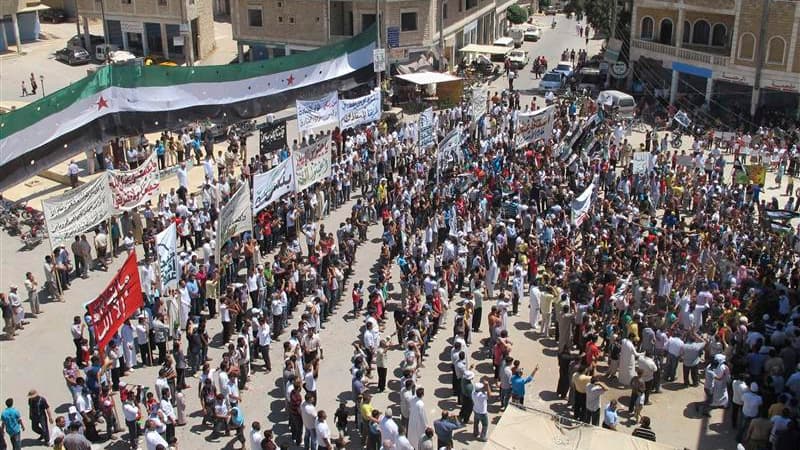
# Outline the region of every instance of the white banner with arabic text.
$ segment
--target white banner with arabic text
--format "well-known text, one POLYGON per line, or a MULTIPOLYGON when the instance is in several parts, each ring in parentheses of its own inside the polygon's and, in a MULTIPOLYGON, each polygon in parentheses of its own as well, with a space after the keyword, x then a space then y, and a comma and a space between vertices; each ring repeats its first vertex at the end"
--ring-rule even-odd
POLYGON ((252 213, 249 183, 245 182, 231 197, 229 201, 224 205, 220 212, 218 220, 218 236, 216 250, 216 261, 220 262, 220 250, 231 238, 246 231, 252 231, 252 213))
POLYGON ((555 115, 552 106, 528 113, 519 113, 514 134, 516 147, 519 148, 540 140, 549 140, 552 135, 555 115))
POLYGON ((176 225, 173 221, 173 223, 156 236, 156 250, 157 250, 161 284, 163 290, 167 288, 176 288, 178 284, 178 278, 177 238, 176 225))
POLYGON ((486 88, 473 88, 472 91, 471 108, 471 112, 473 121, 477 122, 478 119, 487 112, 488 104, 488 93, 486 88))
POLYGON ((381 94, 379 90, 375 90, 369 94, 355 99, 339 99, 339 117, 340 127, 342 130, 360 125, 378 121, 381 117, 381 94))
POLYGON ((114 208, 119 212, 133 209, 144 203, 149 199, 151 195, 159 190, 160 181, 157 158, 154 151, 142 165, 132 170, 124 171, 112 170, 108 171, 109 175, 109 185, 112 192, 114 208))
POLYGON ((434 119, 433 110, 430 106, 420 114, 418 126, 418 144, 420 148, 425 149, 435 145, 434 128, 434 119))
POLYGON ((571 213, 573 225, 580 226, 587 217, 590 210, 595 186, 594 184, 590 184, 582 193, 571 202, 571 213))
POLYGON ((295 189, 295 180, 293 158, 288 158, 267 172, 255 175, 253 178, 253 213, 256 214, 266 207, 279 199, 284 195, 294 191, 295 189))
POLYGON ((71 243, 76 235, 83 233, 99 224, 110 217, 114 211, 111 189, 108 184, 108 174, 104 173, 92 181, 68 191, 62 195, 42 200, 42 208, 45 218, 50 241, 53 248, 71 243))
POLYGON ((295 175, 296 191, 301 192, 313 184, 324 180, 331 176, 331 168, 332 162, 331 160, 330 135, 318 140, 300 149, 293 154, 295 175))
POLYGON ((299 132, 309 131, 322 126, 339 124, 339 104, 338 93, 334 91, 321 98, 313 100, 296 100, 297 122, 299 132))

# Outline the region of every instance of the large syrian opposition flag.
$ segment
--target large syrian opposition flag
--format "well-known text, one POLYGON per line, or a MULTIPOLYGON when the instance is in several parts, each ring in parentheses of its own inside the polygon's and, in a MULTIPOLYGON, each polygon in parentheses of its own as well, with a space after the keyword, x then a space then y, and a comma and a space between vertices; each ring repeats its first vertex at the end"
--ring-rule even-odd
POLYGON ((115 138, 184 127, 193 121, 208 118, 223 125, 281 110, 294 103, 298 97, 308 98, 340 89, 349 89, 374 77, 372 66, 372 51, 375 46, 376 31, 374 27, 348 40, 308 52, 264 61, 217 66, 173 67, 126 65, 103 66, 93 74, 22 108, 0 116, 0 190, 85 150, 89 147, 115 138))

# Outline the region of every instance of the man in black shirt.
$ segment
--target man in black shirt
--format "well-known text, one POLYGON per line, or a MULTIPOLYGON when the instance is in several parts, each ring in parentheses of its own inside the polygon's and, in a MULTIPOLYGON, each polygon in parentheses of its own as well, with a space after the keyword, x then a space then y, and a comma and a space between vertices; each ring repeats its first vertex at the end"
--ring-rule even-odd
POLYGON ((656 440, 656 435, 652 430, 650 426, 651 421, 648 416, 643 416, 640 421, 641 426, 636 428, 632 433, 633 436, 648 440, 655 442, 656 440))

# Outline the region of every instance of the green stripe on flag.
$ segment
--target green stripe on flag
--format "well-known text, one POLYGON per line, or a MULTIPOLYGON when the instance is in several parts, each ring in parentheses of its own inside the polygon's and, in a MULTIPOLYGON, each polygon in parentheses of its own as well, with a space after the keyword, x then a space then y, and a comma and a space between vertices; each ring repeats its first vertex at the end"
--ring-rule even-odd
POLYGON ((0 117, 0 139, 3 139, 55 113, 84 98, 93 96, 110 87, 130 88, 145 87, 162 87, 193 83, 211 83, 236 81, 284 72, 325 62, 361 49, 373 43, 376 37, 376 27, 374 23, 370 28, 350 39, 311 51, 278 58, 272 60, 213 66, 175 67, 151 66, 117 65, 102 66, 93 74, 25 106, 0 117))

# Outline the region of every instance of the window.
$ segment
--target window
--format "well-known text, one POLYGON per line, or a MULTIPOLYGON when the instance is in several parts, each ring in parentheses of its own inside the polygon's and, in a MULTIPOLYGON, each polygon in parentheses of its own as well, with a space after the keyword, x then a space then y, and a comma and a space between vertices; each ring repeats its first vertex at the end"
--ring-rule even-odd
POLYGON ((263 27, 262 11, 261 9, 248 9, 248 23, 250 27, 263 27))
POLYGON ((121 3, 124 4, 130 5, 132 2, 132 0, 121 0, 121 3))
POLYGON ((295 21, 294 17, 289 17, 289 22, 290 24, 294 24, 295 22, 295 21))
POLYGON ((659 42, 665 45, 672 45, 673 31, 673 24, 671 20, 667 18, 661 20, 660 27, 658 37, 659 42))
POLYGON ((464 0, 456 0, 458 3, 458 11, 461 12, 463 11, 463 4, 464 0))
POLYGON ((443 2, 442 7, 442 19, 445 20, 447 19, 448 11, 448 4, 447 2, 443 2))
POLYGON ((692 44, 708 45, 710 41, 710 26, 708 22, 704 20, 698 20, 694 25, 692 35, 692 44))
POLYGON ((478 6, 478 0, 466 0, 466 9, 469 10, 478 6))
POLYGON ((754 60, 755 44, 755 36, 751 33, 743 33, 740 37, 739 41, 738 50, 738 58, 745 60, 754 60))
POLYGON ((682 34, 683 32, 682 41, 684 43, 690 43, 691 37, 691 25, 688 21, 684 21, 682 34))
POLYGON ((711 45, 714 46, 724 47, 727 46, 727 27, 723 24, 715 24, 712 30, 712 34, 711 45))
POLYGON ((401 14, 401 31, 417 31, 417 12, 405 12, 401 14))
POLYGON ((167 0, 158 0, 158 4, 164 6, 168 5, 167 4, 167 0))
POLYGON ((768 42, 767 63, 772 64, 777 64, 781 65, 784 64, 785 58, 785 52, 786 44, 784 38, 777 36, 773 36, 768 42))
POLYGON ((283 23, 283 18, 282 16, 279 16, 277 17, 278 23, 283 23))
POLYGON ((280 8, 282 8, 283 4, 281 1, 278 1, 277 3, 277 7, 280 8))
POLYGON ((644 40, 652 40, 653 38, 654 26, 654 22, 652 18, 648 17, 645 17, 642 19, 640 33, 640 38, 644 40))
POLYGON ((362 31, 366 30, 368 28, 376 22, 376 15, 374 14, 362 14, 362 31))

